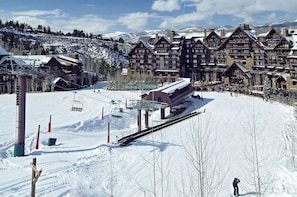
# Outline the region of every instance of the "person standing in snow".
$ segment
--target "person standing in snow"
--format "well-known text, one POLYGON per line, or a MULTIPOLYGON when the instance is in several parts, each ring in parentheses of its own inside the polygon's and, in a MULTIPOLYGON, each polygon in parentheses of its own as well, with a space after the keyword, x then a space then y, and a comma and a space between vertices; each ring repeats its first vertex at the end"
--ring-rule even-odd
POLYGON ((238 182, 239 184, 240 180, 237 178, 234 178, 233 182, 234 194, 235 196, 239 196, 238 182))

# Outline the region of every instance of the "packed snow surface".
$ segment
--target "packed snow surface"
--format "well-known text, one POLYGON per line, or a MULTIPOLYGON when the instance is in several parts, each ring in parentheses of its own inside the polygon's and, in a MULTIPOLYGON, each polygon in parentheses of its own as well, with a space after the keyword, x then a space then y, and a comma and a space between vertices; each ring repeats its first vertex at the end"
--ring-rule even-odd
MULTIPOLYGON (((31 164, 34 157, 37 162, 37 168, 42 171, 40 176, 36 183, 36 196, 65 196, 69 197, 92 196, 119 196, 124 197, 155 196, 199 196, 198 171, 195 167, 197 155, 204 155, 205 160, 204 169, 205 174, 204 178, 208 180, 205 187, 209 189, 210 196, 229 196, 233 194, 232 181, 237 176, 241 181, 239 185, 239 193, 245 196, 256 196, 257 192, 254 179, 255 175, 252 164, 258 163, 261 184, 261 192, 266 196, 274 197, 297 196, 297 181, 296 162, 293 161, 292 130, 295 119, 294 108, 277 102, 264 101, 260 98, 246 95, 231 96, 228 92, 197 92, 204 99, 189 98, 188 107, 181 115, 195 111, 202 112, 196 116, 138 139, 128 146, 122 147, 117 144, 117 138, 137 131, 137 111, 125 106, 131 106, 132 101, 140 99, 141 91, 110 91, 97 83, 96 87, 77 91, 40 93, 26 93, 26 99, 25 156, 14 157, 14 146, 17 135, 17 117, 18 111, 15 94, 0 95, 1 110, 0 131, 1 140, 0 145, 1 154, 0 163, 0 196, 30 196, 32 171, 31 164), (41 129, 38 149, 36 149, 36 138, 39 124, 41 129), (83 108, 81 112, 77 111, 71 111, 72 106, 78 104, 83 108), (51 146, 47 145, 49 138, 56 138, 56 143, 51 146), (110 143, 107 143, 108 125, 110 123, 110 143), (51 115, 51 132, 48 132, 48 124, 51 115), (201 147, 197 151, 204 154, 196 154, 195 147, 201 147), (256 152, 258 160, 254 158, 256 152)), ((153 126, 174 118, 166 108, 166 120, 161 120, 159 110, 149 112, 149 126, 153 126)))

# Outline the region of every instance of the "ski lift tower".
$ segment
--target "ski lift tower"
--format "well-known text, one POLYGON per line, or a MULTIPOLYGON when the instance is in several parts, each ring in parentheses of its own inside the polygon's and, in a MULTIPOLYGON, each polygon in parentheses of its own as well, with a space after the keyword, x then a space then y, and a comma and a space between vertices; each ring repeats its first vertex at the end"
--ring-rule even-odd
POLYGON ((137 109, 138 113, 137 117, 138 127, 138 132, 141 131, 141 110, 145 110, 145 128, 149 128, 149 123, 148 125, 149 120, 148 115, 148 111, 152 111, 158 109, 163 109, 167 107, 168 107, 168 105, 167 103, 150 100, 132 100, 132 105, 133 109, 137 109))
POLYGON ((25 138, 25 119, 26 99, 26 84, 27 76, 24 74, 21 74, 17 75, 16 93, 16 104, 18 108, 17 130, 17 138, 14 147, 14 156, 24 156, 25 138))
POLYGON ((10 62, 10 69, 6 69, 8 74, 16 76, 16 99, 16 106, 18 107, 17 124, 17 139, 15 139, 14 152, 14 156, 24 156, 25 154, 25 134, 26 102, 26 98, 27 80, 28 76, 34 77, 36 75, 29 70, 27 70, 23 67, 13 61, 15 59, 11 56, 9 56, 8 59, 10 62))

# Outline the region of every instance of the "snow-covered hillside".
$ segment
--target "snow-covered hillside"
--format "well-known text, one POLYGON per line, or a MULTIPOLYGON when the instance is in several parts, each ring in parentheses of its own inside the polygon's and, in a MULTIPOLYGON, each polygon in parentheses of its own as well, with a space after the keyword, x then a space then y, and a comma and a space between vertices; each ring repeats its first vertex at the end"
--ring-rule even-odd
POLYGON ((76 37, 68 36, 62 36, 49 34, 39 33, 24 33, 16 31, 12 29, 0 29, 0 37, 2 37, 4 33, 12 33, 15 39, 18 39, 18 45, 14 46, 15 48, 12 47, 7 44, 8 43, 0 42, 7 51, 15 52, 14 55, 21 55, 25 50, 20 48, 21 43, 26 43, 27 47, 32 48, 28 51, 33 51, 33 56, 36 52, 38 55, 41 51, 34 51, 36 43, 41 44, 43 49, 46 51, 54 50, 54 54, 69 54, 74 53, 79 54, 80 59, 84 60, 85 64, 92 64, 90 65, 86 65, 87 67, 91 67, 91 65, 96 65, 102 60, 113 66, 127 66, 128 62, 127 55, 131 49, 132 45, 128 42, 123 43, 119 41, 120 35, 117 39, 110 37, 105 39, 76 37))
MULTIPOLYGON (((124 108, 127 101, 139 99, 141 92, 137 91, 124 92, 110 91, 103 88, 101 84, 97 84, 96 88, 77 91, 74 98, 82 103, 83 108, 81 112, 71 111, 74 92, 27 93, 25 152, 26 156, 22 157, 13 157, 16 128, 17 109, 15 103, 15 94, 0 95, 1 108, 0 133, 1 138, 0 147, 1 152, 0 165, 0 190, 1 196, 29 196, 31 192, 31 163, 33 158, 37 158, 37 167, 43 171, 36 184, 36 196, 78 196, 119 196, 124 197, 155 196, 198 196, 199 185, 196 178, 200 175, 195 168, 197 156, 194 147, 204 147, 203 153, 206 157, 205 179, 211 196, 230 196, 233 192, 232 181, 235 176, 242 180, 239 184, 239 191, 242 196, 256 196, 253 168, 255 148, 256 143, 259 162, 259 170, 264 196, 275 197, 297 196, 297 181, 296 162, 292 162, 292 143, 288 140, 292 139, 290 125, 295 121, 294 114, 294 108, 275 102, 266 102, 259 98, 244 95, 232 96, 228 93, 208 92, 198 92, 204 100, 191 98, 191 104, 184 113, 197 110, 204 113, 139 139, 129 146, 121 147, 116 144, 117 137, 137 130, 136 111, 124 108), (35 148, 36 136, 39 124, 41 128, 39 149, 35 148), (111 142, 107 144, 107 127, 109 121, 111 125, 111 142), (51 146, 47 144, 49 138, 57 138, 55 145, 51 146), (52 118, 52 131, 47 133, 50 114, 52 118), (114 112, 122 117, 113 117, 114 112), (117 104, 112 104, 110 100, 114 100, 117 104), (102 119, 102 109, 105 114, 102 119), (118 108, 124 109, 121 113, 118 108)), ((150 127, 161 123, 159 110, 150 113, 150 127)))
POLYGON ((109 41, 105 41, 97 39, 60 36, 40 35, 33 35, 35 39, 41 41, 44 47, 48 49, 54 47, 60 53, 64 53, 66 50, 68 54, 73 53, 77 53, 84 59, 92 58, 97 60, 104 59, 108 64, 113 65, 117 65, 123 64, 121 65, 127 66, 128 62, 127 55, 131 49, 131 45, 128 43, 124 43, 109 41))

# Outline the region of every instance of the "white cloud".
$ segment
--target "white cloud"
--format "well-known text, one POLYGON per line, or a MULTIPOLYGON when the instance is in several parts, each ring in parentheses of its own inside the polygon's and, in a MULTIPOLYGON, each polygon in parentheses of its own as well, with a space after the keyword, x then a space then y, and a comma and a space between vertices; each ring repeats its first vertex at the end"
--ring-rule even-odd
MULTIPOLYGON (((139 10, 150 9, 151 12, 148 11, 123 14, 126 10, 119 10, 118 16, 100 16, 100 13, 90 15, 74 16, 59 9, 47 10, 38 10, 16 11, 0 10, 0 20, 15 20, 29 24, 33 27, 36 27, 40 24, 51 27, 52 31, 56 31, 71 32, 75 29, 80 29, 86 32, 98 33, 102 33, 121 30, 121 31, 134 30, 142 30, 148 28, 156 28, 157 24, 161 28, 176 28, 201 24, 205 25, 216 25, 219 17, 223 17, 219 19, 220 23, 225 22, 228 26, 238 22, 240 23, 244 22, 253 24, 258 23, 275 22, 289 19, 295 16, 297 4, 296 0, 233 0, 153 0, 150 7, 139 7, 139 10), (113 19, 105 19, 108 17, 113 19)), ((98 6, 95 4, 85 4, 82 6, 98 6)))
POLYGON ((162 28, 173 28, 181 26, 186 26, 190 25, 193 21, 196 21, 205 19, 205 15, 202 15, 196 12, 193 12, 191 13, 180 15, 174 18, 169 18, 162 22, 160 26, 162 28))
MULTIPOLYGON (((188 8, 192 8, 191 13, 185 12, 179 15, 164 19, 160 26, 162 28, 171 28, 190 25, 194 23, 196 24, 200 21, 215 21, 213 17, 219 15, 224 15, 234 19, 235 18, 239 19, 243 22, 248 23, 252 23, 259 22, 259 14, 266 11, 267 19, 266 21, 264 16, 262 19, 264 23, 268 20, 281 20, 274 12, 280 11, 292 13, 296 13, 295 12, 297 5, 297 1, 293 0, 281 0, 283 1, 275 0, 239 0, 241 1, 235 0, 179 0, 183 5, 183 12, 188 8), (271 12, 275 14, 267 14, 267 12, 269 13, 271 12)), ((165 3, 165 0, 158 0, 153 3, 155 4, 158 2, 165 3)), ((172 1, 177 3, 177 0, 172 1)), ((165 7, 163 4, 163 8, 165 7)), ((228 21, 225 22, 228 23, 228 21)))
POLYGON ((28 24, 33 27, 38 27, 36 26, 41 25, 48 26, 49 25, 46 20, 35 17, 27 16, 16 16, 9 20, 19 21, 17 22, 21 23, 25 23, 28 24))
POLYGON ((144 12, 138 12, 134 13, 131 13, 124 16, 119 17, 118 21, 123 24, 127 26, 127 28, 131 29, 132 30, 143 30, 146 26, 148 21, 149 15, 148 13, 144 12))
POLYGON ((179 0, 155 0, 153 3, 152 8, 153 10, 162 11, 166 11, 170 12, 171 11, 178 10, 180 9, 179 0))
POLYGON ((50 15, 55 15, 57 16, 62 15, 60 10, 59 9, 55 9, 53 10, 36 10, 20 11, 14 11, 13 10, 12 15, 17 15, 17 16, 21 15, 30 16, 35 16, 50 15))
POLYGON ((47 11, 43 10, 30 10, 21 12, 17 12, 13 11, 11 12, 0 10, 0 18, 3 20, 12 20, 28 24, 31 26, 36 28, 39 25, 50 26, 52 31, 61 31, 65 33, 69 32, 73 32, 74 29, 82 30, 86 33, 92 33, 96 34, 108 31, 110 27, 115 26, 116 22, 108 20, 103 19, 97 16, 92 14, 79 17, 72 17, 65 13, 63 13, 58 9, 54 9, 56 10, 51 10, 47 11))
POLYGON ((53 20, 52 22, 55 26, 55 28, 59 28, 63 27, 63 31, 67 30, 67 32, 71 32, 75 29, 82 30, 86 33, 99 33, 108 31, 108 30, 111 26, 115 25, 115 23, 111 21, 107 20, 101 18, 96 15, 91 14, 89 15, 85 15, 79 18, 71 18, 70 21, 67 17, 67 20, 53 20))
POLYGON ((275 0, 239 0, 241 1, 235 0, 185 0, 183 1, 189 5, 197 6, 196 7, 197 11, 201 11, 203 10, 207 11, 212 10, 221 13, 229 14, 236 13, 243 11, 250 13, 256 13, 262 11, 272 11, 281 10, 289 12, 295 12, 297 4, 297 1, 293 0, 281 0, 283 1, 275 0))

